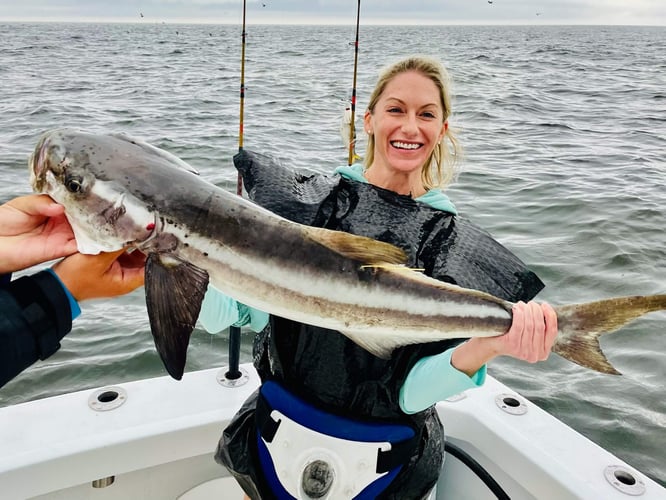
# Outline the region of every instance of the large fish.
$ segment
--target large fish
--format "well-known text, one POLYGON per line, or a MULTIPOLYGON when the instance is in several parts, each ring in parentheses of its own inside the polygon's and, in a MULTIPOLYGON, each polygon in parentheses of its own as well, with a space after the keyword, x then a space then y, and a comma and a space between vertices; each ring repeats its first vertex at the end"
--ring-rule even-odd
MULTIPOLYGON (((391 245, 363 237, 293 223, 201 179, 189 165, 169 153, 124 135, 95 135, 62 128, 42 135, 30 160, 32 186, 37 192, 46 193, 65 207, 81 253, 96 253, 132 246, 147 254, 145 292, 151 329, 157 349, 169 374, 179 380, 184 372, 187 347, 209 282, 222 292, 249 306, 283 317, 339 331, 375 355, 387 358, 397 346, 455 338, 498 336, 509 330, 512 304, 488 294, 444 283, 402 266, 405 258, 403 251, 391 245)), ((605 373, 618 374, 600 350, 597 336, 614 330, 645 313, 666 309, 666 295, 618 298, 556 308, 560 332, 552 350, 575 363, 605 373)))

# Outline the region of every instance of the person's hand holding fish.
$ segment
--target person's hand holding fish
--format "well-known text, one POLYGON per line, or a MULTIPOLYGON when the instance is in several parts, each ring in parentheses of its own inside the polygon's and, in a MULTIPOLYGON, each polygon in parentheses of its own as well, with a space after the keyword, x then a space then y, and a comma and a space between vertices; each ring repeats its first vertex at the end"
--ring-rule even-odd
POLYGON ((77 252, 77 244, 71 227, 64 213, 64 207, 45 195, 38 194, 17 197, 0 206, 0 275, 22 270, 52 260, 65 257, 52 268, 66 287, 78 301, 94 298, 113 297, 127 293, 143 285, 144 277, 145 256, 139 251, 129 255, 123 250, 95 255, 84 255, 77 252))
POLYGON ((555 310, 549 304, 532 301, 525 303, 521 301, 516 303, 512 309, 513 319, 511 327, 508 332, 504 335, 487 339, 489 344, 493 347, 499 355, 506 355, 532 363, 547 360, 558 332, 557 316, 555 310))
POLYGON ((88 255, 77 253, 62 260, 53 266, 53 270, 73 296, 78 301, 96 298, 120 296, 130 292, 144 284, 145 255, 138 251, 127 253, 124 249, 113 252, 105 252, 95 255, 88 255))
POLYGON ((526 303, 519 301, 512 308, 512 324, 506 334, 493 337, 477 337, 471 339, 457 348, 451 359, 452 364, 459 370, 471 375, 495 357, 504 355, 532 363, 546 360, 550 354, 558 332, 558 326, 557 315, 553 307, 546 303, 540 303, 533 301, 526 303))
POLYGON ((64 214, 64 207, 45 195, 27 195, 15 198, 0 206, 0 273, 4 274, 24 269, 51 260, 70 255, 78 251, 73 232, 64 214))

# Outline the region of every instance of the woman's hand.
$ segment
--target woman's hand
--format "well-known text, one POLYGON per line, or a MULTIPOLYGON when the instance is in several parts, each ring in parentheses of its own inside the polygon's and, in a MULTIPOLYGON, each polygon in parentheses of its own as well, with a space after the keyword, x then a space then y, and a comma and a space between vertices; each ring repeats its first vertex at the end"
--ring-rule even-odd
POLYGON ((122 250, 94 255, 86 255, 77 253, 65 258, 53 266, 53 270, 77 301, 96 298, 113 297, 128 293, 144 284, 145 255, 138 251, 127 253, 123 248, 122 250))
POLYGON ((532 301, 527 303, 521 302, 515 303, 512 310, 513 316, 513 322, 508 332, 504 335, 492 338, 491 344, 495 345, 498 355, 506 355, 532 363, 546 360, 550 353, 558 331, 556 312, 548 303, 539 303, 532 301))
POLYGON ((531 301, 527 303, 521 302, 514 304, 512 325, 505 335, 484 338, 476 337, 457 347, 452 356, 451 363, 457 369, 466 373, 471 376, 479 370, 486 363, 498 356, 505 355, 533 363, 547 359, 550 353, 558 332, 557 317, 554 309, 548 304, 531 301))
POLYGON ((76 253, 77 247, 73 232, 64 214, 64 207, 58 204, 46 195, 28 195, 15 198, 0 206, 0 274, 18 271, 45 262, 76 253))

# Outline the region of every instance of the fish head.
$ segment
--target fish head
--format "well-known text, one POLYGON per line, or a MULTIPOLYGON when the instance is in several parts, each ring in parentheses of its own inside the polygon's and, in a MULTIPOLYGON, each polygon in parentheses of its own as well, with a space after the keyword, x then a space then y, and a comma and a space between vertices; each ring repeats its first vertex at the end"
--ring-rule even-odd
MULTIPOLYGON (((133 193, 124 169, 131 168, 135 160, 131 148, 136 142, 124 136, 94 135, 70 129, 57 129, 43 134, 29 160, 30 182, 35 192, 47 194, 65 207, 65 214, 73 230, 80 253, 91 254, 118 250, 125 247, 141 247, 157 232, 158 217, 154 210, 133 193)), ((143 148, 137 147, 137 153, 143 152, 143 148)))

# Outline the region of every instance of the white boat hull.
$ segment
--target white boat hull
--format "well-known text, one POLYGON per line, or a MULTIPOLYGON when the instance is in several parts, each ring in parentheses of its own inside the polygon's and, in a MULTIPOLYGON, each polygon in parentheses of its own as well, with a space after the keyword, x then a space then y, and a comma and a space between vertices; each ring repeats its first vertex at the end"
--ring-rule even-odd
MULTIPOLYGON (((181 382, 165 377, 126 383, 115 387, 81 391, 0 409, 0 492, 3 499, 171 499, 192 500, 203 498, 242 499, 242 492, 223 467, 214 462, 213 454, 222 430, 243 402, 258 385, 258 377, 251 365, 242 365, 248 382, 227 388, 216 380, 223 377, 224 370, 212 369, 186 373, 181 382)), ((512 499, 666 499, 666 489, 590 441, 493 378, 489 376, 485 385, 438 405, 449 442, 465 450, 490 473, 512 499)), ((455 457, 448 455, 434 498, 483 500, 497 497, 455 457)))

